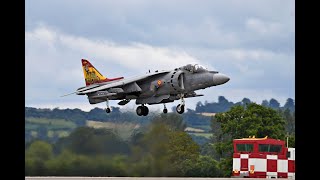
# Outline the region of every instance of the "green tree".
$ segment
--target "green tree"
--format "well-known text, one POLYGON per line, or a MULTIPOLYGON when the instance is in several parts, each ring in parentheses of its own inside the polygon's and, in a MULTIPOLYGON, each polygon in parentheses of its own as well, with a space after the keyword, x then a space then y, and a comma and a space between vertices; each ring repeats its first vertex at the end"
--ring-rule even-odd
POLYGON ((219 168, 219 163, 210 156, 199 156, 199 158, 198 158, 194 161, 189 160, 184 163, 185 172, 185 176, 190 177, 221 177, 221 172, 219 168))
MULTIPOLYGON (((223 150, 225 149, 220 149, 223 147, 217 148, 216 148, 219 143, 226 141, 230 139, 230 136, 226 134, 223 134, 221 127, 221 122, 217 121, 217 118, 213 117, 211 119, 211 130, 212 134, 211 139, 210 138, 211 143, 207 145, 209 147, 205 148, 207 153, 211 153, 209 154, 215 159, 219 161, 220 161, 221 157, 223 157, 225 152, 228 152, 223 150), (209 151, 208 149, 212 148, 213 149, 209 151)), ((238 106, 242 106, 240 103, 238 106)), ((206 153, 205 155, 207 155, 206 153)))
POLYGON ((271 98, 269 102, 269 107, 273 108, 274 109, 279 109, 280 108, 280 104, 276 99, 272 98, 271 98))
POLYGON ((295 147, 295 111, 291 112, 288 108, 283 111, 280 111, 282 115, 286 122, 285 128, 287 133, 288 134, 286 134, 289 139, 288 138, 289 147, 295 147))
POLYGON ((145 134, 145 135, 142 139, 142 143, 140 143, 144 146, 140 148, 144 149, 141 151, 137 151, 137 152, 142 154, 135 155, 133 156, 140 157, 144 156, 148 157, 148 159, 150 163, 150 170, 147 175, 148 176, 167 176, 174 173, 174 171, 172 167, 172 164, 170 163, 168 154, 169 144, 168 145, 169 140, 170 128, 169 130, 168 126, 163 123, 152 123, 149 128, 151 129, 145 134))
POLYGON ((25 152, 25 175, 32 176, 37 175, 37 176, 46 174, 47 170, 45 166, 45 162, 49 160, 53 157, 52 145, 46 142, 40 140, 36 140, 38 141, 35 141, 31 144, 30 145, 25 152))
POLYGON ((47 134, 48 130, 47 127, 46 127, 42 125, 43 126, 39 126, 37 130, 37 137, 42 140, 46 140, 48 138, 47 134))
POLYGON ((251 103, 251 100, 248 98, 243 98, 242 102, 241 100, 242 104, 242 105, 246 105, 251 103))
POLYGON ((233 153, 232 140, 234 139, 246 137, 250 136, 263 137, 267 136, 271 138, 280 139, 285 140, 285 121, 281 115, 275 110, 259 105, 255 103, 250 103, 246 107, 240 106, 235 106, 231 108, 228 112, 222 113, 218 113, 215 117, 217 121, 221 123, 221 134, 216 145, 217 152, 221 154, 220 168, 224 171, 224 176, 230 176, 232 168, 232 151, 233 153))
POLYGON ((62 139, 57 142, 57 149, 61 151, 61 150, 65 148, 69 149, 73 152, 81 154, 91 155, 104 154, 129 154, 130 150, 129 145, 125 142, 116 134, 110 130, 102 128, 97 129, 89 127, 79 127, 72 132, 68 137, 62 139))
POLYGON ((195 162, 199 158, 200 152, 200 147, 192 140, 191 136, 184 132, 180 132, 174 131, 169 134, 169 150, 168 148, 169 159, 172 164, 174 168, 177 172, 176 176, 183 176, 186 174, 185 167, 185 162, 195 162))
POLYGON ((295 109, 295 104, 293 99, 292 98, 288 98, 286 101, 286 102, 283 108, 285 109, 289 109, 292 113, 295 109))
POLYGON ((268 100, 263 100, 261 104, 262 106, 269 107, 269 103, 268 100))
POLYGON ((232 139, 237 138, 241 138, 255 135, 257 137, 264 137, 266 136, 278 139, 284 139, 285 135, 285 130, 284 126, 286 121, 281 117, 279 113, 273 109, 264 107, 255 103, 250 103, 247 108, 240 106, 235 106, 231 108, 231 110, 225 113, 218 113, 215 117, 217 121, 221 123, 221 127, 222 133, 226 134, 230 134, 232 139))
POLYGON ((89 155, 77 154, 66 149, 64 149, 60 154, 46 162, 45 166, 47 167, 48 171, 47 176, 127 176, 126 169, 128 169, 126 159, 128 159, 127 157, 120 155, 115 155, 111 156, 105 155, 97 155, 93 156, 89 155))
POLYGON ((295 112, 291 113, 292 112, 288 109, 285 109, 282 113, 284 120, 285 118, 286 124, 286 131, 290 134, 295 134, 295 112))
POLYGON ((179 115, 175 113, 168 113, 166 114, 161 114, 157 116, 154 117, 152 121, 155 123, 162 123, 167 125, 171 130, 176 131, 184 131, 186 127, 186 125, 183 119, 182 115, 179 115))
POLYGON ((162 122, 153 121, 150 125, 148 131, 142 136, 144 137, 138 139, 139 142, 135 142, 136 146, 133 146, 132 151, 131 162, 134 166, 136 173, 133 175, 148 176, 184 176, 186 172, 184 168, 187 161, 195 162, 199 155, 199 147, 186 132, 175 129, 162 122))
POLYGON ((290 134, 289 136, 288 134, 288 147, 293 147, 294 149, 295 145, 295 135, 294 134, 290 134))

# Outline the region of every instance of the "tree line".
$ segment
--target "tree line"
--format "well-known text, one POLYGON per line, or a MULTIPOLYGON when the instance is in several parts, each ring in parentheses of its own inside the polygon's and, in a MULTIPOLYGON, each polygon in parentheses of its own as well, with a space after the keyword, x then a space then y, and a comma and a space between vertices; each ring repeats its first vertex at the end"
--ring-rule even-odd
MULTIPOLYGON (((148 123, 156 114, 152 113, 147 116, 136 116, 134 112, 122 112, 119 107, 112 107, 112 112, 106 116, 105 110, 100 108, 95 108, 87 112, 81 110, 77 108, 73 109, 59 109, 58 107, 53 109, 45 109, 30 107, 25 107, 25 117, 35 117, 59 119, 59 118, 74 121, 80 126, 85 124, 85 120, 108 121, 114 121, 121 122, 128 119, 132 122, 148 123)), ((243 98, 243 100, 239 102, 232 102, 228 100, 223 96, 218 96, 218 102, 211 102, 205 101, 203 104, 200 100, 196 105, 195 110, 191 109, 186 109, 190 112, 200 113, 205 112, 211 112, 213 113, 229 111, 231 107, 239 105, 244 105, 253 102, 248 98, 243 98)), ((276 110, 284 110, 288 109, 292 112, 295 111, 295 104, 293 98, 288 98, 283 106, 280 106, 280 103, 276 99, 272 98, 269 101, 264 99, 261 103, 262 106, 269 107, 276 110)), ((175 112, 175 107, 173 107, 171 111, 175 112)))
POLYGON ((88 127, 79 127, 72 131, 70 135, 66 137, 60 138, 55 142, 47 142, 40 140, 32 140, 26 145, 25 154, 25 176, 38 176, 42 175, 53 176, 65 175, 80 176, 153 176, 198 177, 230 177, 232 168, 232 140, 236 138, 242 138, 250 136, 263 137, 267 136, 271 138, 284 140, 288 135, 290 147, 294 147, 295 143, 295 118, 294 113, 289 110, 276 109, 249 102, 245 104, 232 106, 228 111, 215 114, 217 115, 210 118, 210 131, 212 134, 210 141, 202 145, 197 144, 190 135, 184 131, 187 125, 182 116, 175 113, 162 114, 154 116, 148 125, 136 130, 129 139, 123 140, 116 132, 106 129, 96 129, 88 127))
POLYGON ((170 176, 181 177, 185 176, 212 177, 221 176, 218 165, 218 162, 209 156, 200 155, 200 148, 184 130, 186 126, 180 117, 175 114, 158 115, 147 127, 134 133, 131 138, 127 141, 122 140, 116 133, 106 129, 96 129, 88 127, 80 127, 76 129, 67 137, 59 139, 56 143, 50 143, 39 140, 35 140, 26 145, 25 176, 66 176, 70 175, 75 176, 170 176))
MULTIPOLYGON (((61 109, 57 108, 51 109, 44 109, 29 107, 25 107, 25 118, 32 118, 61 119, 74 123, 78 127, 86 126, 86 120, 121 123, 125 122, 138 123, 142 125, 146 125, 150 123, 153 118, 159 114, 159 112, 150 112, 148 116, 137 116, 135 112, 127 111, 120 111, 120 107, 112 107, 113 112, 109 114, 106 114, 104 109, 99 108, 95 108, 87 112, 77 109, 61 109)), ((195 110, 191 109, 187 109, 185 113, 181 115, 187 126, 203 129, 208 133, 210 130, 211 117, 202 116, 200 113, 207 112, 217 113, 229 111, 231 107, 239 105, 242 106, 253 102, 248 98, 243 98, 242 101, 236 103, 229 101, 223 96, 218 96, 218 102, 208 102, 206 101, 203 103, 199 101, 196 106, 195 110)), ((51 137, 48 137, 48 133, 52 133, 50 128, 45 124, 37 124, 26 121, 25 140, 27 142, 33 139, 36 132, 37 136, 44 140, 48 140, 54 142, 60 137, 58 131, 62 134, 61 132, 70 132, 74 129, 71 127, 64 127, 54 128, 55 131, 51 137)), ((263 100, 261 104, 262 106, 271 108, 286 113, 285 118, 291 122, 287 126, 288 131, 293 132, 294 124, 294 119, 295 106, 293 98, 288 98, 286 102, 282 107, 276 99, 272 98, 269 100, 263 100)), ((204 144, 207 140, 206 138, 192 135, 193 139, 196 139, 198 144, 204 144)), ((175 112, 175 107, 173 107, 173 112, 175 112)))
MULTIPOLYGON (((213 113, 224 112, 230 110, 231 107, 239 105, 243 105, 242 106, 253 102, 248 98, 243 98, 242 101, 234 103, 234 102, 229 101, 223 96, 219 96, 218 98, 218 102, 211 102, 211 103, 206 101, 203 103, 199 101, 196 105, 195 112, 199 113, 202 112, 209 112, 213 113)), ((276 99, 272 98, 268 101, 269 100, 262 100, 261 105, 265 107, 269 107, 276 110, 284 110, 288 109, 292 112, 295 111, 295 104, 293 99, 292 98, 288 98, 283 106, 280 106, 280 104, 276 99)))

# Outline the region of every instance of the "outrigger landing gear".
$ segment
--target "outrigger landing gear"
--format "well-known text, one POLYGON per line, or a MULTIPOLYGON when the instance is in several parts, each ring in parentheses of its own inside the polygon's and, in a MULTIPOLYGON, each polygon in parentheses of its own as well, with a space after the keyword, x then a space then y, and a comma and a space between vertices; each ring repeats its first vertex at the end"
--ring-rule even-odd
POLYGON ((110 107, 109 106, 109 102, 108 98, 106 102, 107 108, 106 109, 106 113, 110 113, 111 111, 110 107))
POLYGON ((163 113, 166 114, 168 111, 165 104, 164 105, 163 113))
POLYGON ((185 103, 184 98, 182 93, 180 96, 181 104, 178 104, 177 108, 176 106, 176 111, 180 114, 184 113, 185 105, 185 103))
POLYGON ((142 105, 137 107, 136 112, 138 116, 143 116, 141 115, 145 116, 148 115, 149 111, 148 107, 143 105, 142 103, 142 105))

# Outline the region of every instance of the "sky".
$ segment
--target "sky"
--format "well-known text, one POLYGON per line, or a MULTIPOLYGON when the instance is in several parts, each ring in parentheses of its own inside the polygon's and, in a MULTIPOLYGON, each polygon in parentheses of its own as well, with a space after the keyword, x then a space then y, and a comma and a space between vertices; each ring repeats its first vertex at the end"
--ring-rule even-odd
MULTIPOLYGON (((86 96, 75 95, 60 97, 65 94, 71 93, 85 84, 81 63, 81 59, 87 59, 105 76, 109 78, 120 77, 130 77, 144 74, 148 71, 172 69, 191 63, 198 63, 227 75, 231 78, 226 84, 196 91, 205 96, 186 99, 186 108, 194 109, 198 101, 217 102, 220 95, 235 103, 246 97, 257 103, 274 98, 283 106, 287 98, 295 99, 295 1, 291 0, 155 0, 120 0, 116 1, 106 0, 59 0, 55 1, 43 0, 26 1, 25 28, 25 106, 41 108, 77 108, 88 111, 96 107, 105 108, 105 103, 90 105, 86 96)), ((134 110, 138 106, 132 101, 125 106, 121 106, 121 110, 134 110)), ((163 105, 149 105, 149 110, 162 111, 163 105)), ((178 105, 179 101, 167 104, 167 108, 178 105)), ((110 101, 110 106, 117 106, 118 101, 110 101)))

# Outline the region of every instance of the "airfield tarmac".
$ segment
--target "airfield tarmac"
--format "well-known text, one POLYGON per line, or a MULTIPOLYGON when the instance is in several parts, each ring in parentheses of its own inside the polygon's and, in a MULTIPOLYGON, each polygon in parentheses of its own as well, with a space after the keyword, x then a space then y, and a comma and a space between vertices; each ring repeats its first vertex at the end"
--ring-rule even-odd
MULTIPOLYGON (((111 180, 185 180, 183 179, 192 180, 251 180, 266 180, 266 178, 201 178, 183 177, 25 177, 26 180, 51 180, 55 179, 60 180, 73 180, 77 179, 84 180, 100 180, 104 179, 111 180)), ((281 178, 279 178, 279 180, 283 179, 281 178)), ((282 178, 285 179, 287 178, 282 178)))

